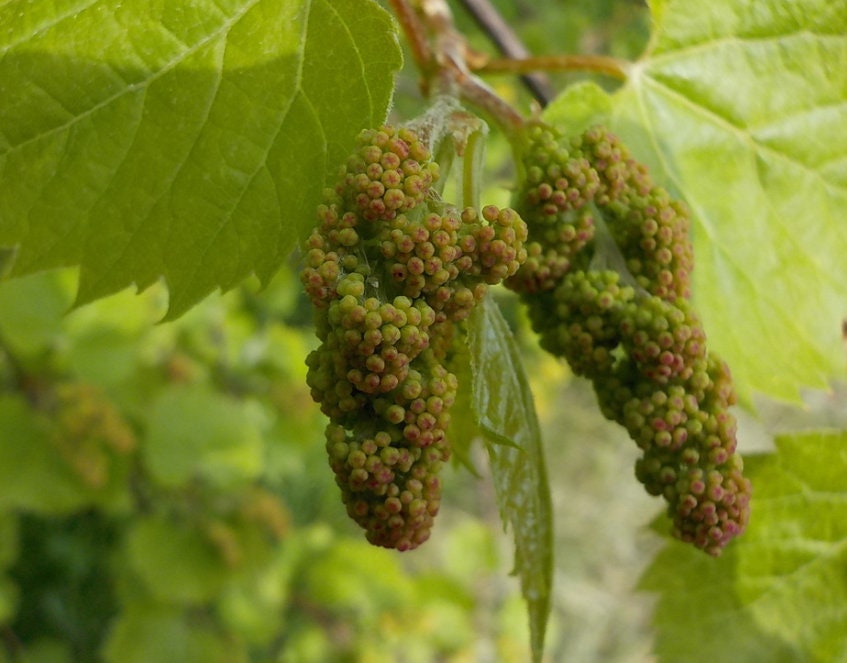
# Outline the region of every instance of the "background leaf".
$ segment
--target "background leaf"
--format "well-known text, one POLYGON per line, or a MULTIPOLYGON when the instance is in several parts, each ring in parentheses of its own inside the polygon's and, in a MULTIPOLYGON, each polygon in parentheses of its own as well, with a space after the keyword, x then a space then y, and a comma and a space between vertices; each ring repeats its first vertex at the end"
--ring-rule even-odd
POLYGON ((753 510, 748 531, 729 546, 722 557, 716 560, 677 542, 671 542, 654 560, 642 579, 641 588, 658 593, 656 648, 661 660, 682 663, 712 662, 721 660, 828 663, 847 660, 847 486, 847 432, 811 432, 783 436, 776 439, 777 454, 752 458, 745 469, 755 488, 753 510))
POLYGON ((23 398, 3 394, 0 398, 0 501, 0 509, 17 509, 48 514, 61 514, 87 507, 98 507, 118 510, 126 507, 128 499, 125 483, 128 473, 125 463, 107 475, 104 485, 90 485, 68 462, 60 453, 55 441, 56 427, 53 420, 44 413, 33 410, 23 398))
POLYGON ((528 605, 532 648, 534 660, 540 660, 551 602, 553 555, 552 509, 540 430, 531 393, 513 337, 496 304, 489 295, 474 311, 471 318, 469 339, 473 382, 473 407, 486 442, 498 503, 503 521, 511 527, 515 543, 515 573, 520 577, 522 593, 528 605))
POLYGON ((738 2, 731 0, 704 3, 693 0, 674 0, 654 4, 654 35, 647 53, 631 68, 628 83, 607 101, 597 100, 596 88, 586 86, 567 100, 575 109, 558 102, 546 117, 585 121, 585 103, 594 104, 597 113, 651 169, 655 178, 683 197, 692 209, 695 248, 694 295, 712 346, 729 361, 743 399, 756 390, 781 399, 796 399, 801 386, 824 387, 832 377, 844 374, 844 353, 841 338, 842 319, 847 315, 847 276, 843 258, 847 253, 847 227, 842 216, 847 204, 847 64, 847 4, 825 0, 738 2))
POLYGON ((13 275, 59 266, 81 264, 78 302, 87 302, 133 283, 143 288, 164 275, 171 291, 169 317, 177 316, 215 288, 229 289, 254 272, 267 282, 312 222, 326 174, 334 173, 361 128, 383 122, 401 57, 389 15, 371 0, 241 0, 144 3, 107 0, 36 3, 18 0, 0 5, 0 182, 0 245, 19 246, 13 275))
POLYGON ((152 516, 135 522, 126 539, 127 552, 126 556, 130 566, 142 581, 153 597, 161 602, 188 603, 202 603, 215 597, 227 579, 227 566, 209 539, 200 529, 187 526, 185 522, 158 516, 152 516))
POLYGON ((225 639, 208 624, 172 606, 153 605, 133 608, 125 613, 115 622, 103 650, 103 658, 110 663, 147 663, 151 661, 177 660, 186 663, 244 663, 248 660, 238 645, 225 639))
POLYGON ((189 386, 177 386, 164 391, 151 406, 150 421, 143 450, 145 460, 153 477, 165 486, 178 487, 197 479, 203 479, 222 486, 234 486, 246 483, 261 473, 264 453, 263 442, 259 429, 250 411, 242 402, 227 398, 205 387, 189 386))

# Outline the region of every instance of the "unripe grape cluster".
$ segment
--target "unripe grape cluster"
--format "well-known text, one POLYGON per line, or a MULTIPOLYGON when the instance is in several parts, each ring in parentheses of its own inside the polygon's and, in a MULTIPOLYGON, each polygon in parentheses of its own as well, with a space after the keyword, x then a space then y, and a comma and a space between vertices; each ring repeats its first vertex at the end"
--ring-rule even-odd
POLYGON ((736 452, 736 424, 729 408, 736 402, 728 366, 706 347, 706 335, 690 301, 690 278, 693 260, 687 209, 651 180, 646 168, 634 160, 617 138, 601 127, 593 127, 569 143, 552 127, 532 125, 524 158, 525 180, 517 195, 516 207, 529 226, 526 263, 506 282, 528 305, 531 321, 545 350, 567 359, 575 373, 592 380, 603 415, 623 425, 642 451, 634 472, 649 493, 665 497, 675 536, 715 556, 747 527, 751 483, 743 477, 741 456, 736 452))
POLYGON ((318 212, 318 223, 308 239, 301 279, 314 307, 320 346, 307 357, 307 379, 313 397, 330 420, 326 433, 327 453, 349 515, 364 529, 369 542, 398 550, 411 550, 427 540, 441 499, 440 468, 451 454, 446 432, 458 385, 456 376, 447 369, 457 327, 484 295, 487 287, 515 274, 525 259, 526 225, 514 210, 489 207, 459 210, 441 201, 433 186, 440 174, 426 144, 412 128, 385 127, 363 131, 334 188, 326 191, 318 212))

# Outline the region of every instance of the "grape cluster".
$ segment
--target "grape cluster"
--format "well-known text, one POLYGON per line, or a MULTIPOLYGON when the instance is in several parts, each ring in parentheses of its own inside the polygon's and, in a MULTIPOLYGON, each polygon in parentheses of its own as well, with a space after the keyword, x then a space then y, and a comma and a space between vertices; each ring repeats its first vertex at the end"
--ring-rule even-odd
POLYGON ((451 454, 446 433, 458 385, 456 376, 447 369, 457 327, 484 295, 487 287, 514 275, 525 259, 526 225, 514 210, 493 207, 459 210, 441 201, 432 186, 440 175, 424 141, 410 128, 385 127, 361 132, 356 149, 318 209, 318 222, 308 240, 301 280, 316 312, 316 331, 321 343, 307 358, 307 379, 313 397, 330 420, 325 436, 328 456, 349 515, 364 529, 369 542, 406 551, 426 541, 440 505, 441 485, 438 471, 451 454))
POLYGON ((690 279, 693 261, 686 208, 653 183, 645 167, 635 161, 617 138, 601 127, 593 127, 568 144, 554 128, 536 124, 529 129, 529 144, 524 156, 525 182, 517 194, 517 209, 528 224, 527 261, 506 283, 528 304, 531 321, 545 350, 567 359, 575 373, 592 380, 603 415, 623 425, 643 452, 634 472, 650 494, 665 496, 675 536, 715 556, 747 526, 751 485, 742 475, 742 460, 736 451, 735 420, 729 409, 736 401, 727 365, 707 350, 703 327, 690 302, 690 279))

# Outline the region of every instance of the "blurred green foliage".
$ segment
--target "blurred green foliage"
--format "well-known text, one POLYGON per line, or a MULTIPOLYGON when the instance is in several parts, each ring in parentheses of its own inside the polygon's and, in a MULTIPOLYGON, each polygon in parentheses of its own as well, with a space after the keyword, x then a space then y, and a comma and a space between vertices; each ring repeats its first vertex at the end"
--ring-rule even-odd
POLYGON ((165 289, 156 286, 138 296, 128 291, 72 311, 74 273, 51 271, 0 285, 0 569, 0 607, 6 659, 31 663, 81 661, 472 661, 486 648, 499 660, 522 660, 526 655, 526 625, 515 582, 507 577, 509 557, 493 503, 474 513, 487 498, 488 484, 458 469, 448 482, 457 506, 444 514, 437 538, 421 553, 406 557, 368 545, 347 518, 327 466, 323 442, 324 419, 308 394, 303 360, 313 340, 310 325, 301 324, 303 302, 293 270, 284 270, 265 292, 252 283, 226 295, 211 297, 175 323, 156 324, 165 311, 165 289))

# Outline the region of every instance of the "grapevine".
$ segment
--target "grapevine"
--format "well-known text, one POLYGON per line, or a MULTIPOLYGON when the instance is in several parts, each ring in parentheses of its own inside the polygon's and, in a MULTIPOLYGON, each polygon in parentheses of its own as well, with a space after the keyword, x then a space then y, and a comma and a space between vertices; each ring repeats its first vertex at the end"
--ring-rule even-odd
POLYGON ((846 85, 847 10, 831 0, 527 2, 480 0, 236 0, 224 3, 0 2, 0 157, 0 661, 86 661, 533 660, 630 659, 636 651, 658 661, 841 660, 847 650, 843 542, 847 540, 845 362, 847 233, 839 222, 847 193, 846 85), (604 601, 573 601, 573 581, 557 587, 563 572, 600 590, 604 601), (528 644, 512 620, 517 587, 526 608, 528 644), (655 509, 665 537, 638 531, 655 509), (654 610, 641 610, 632 585, 655 595, 654 610))
POLYGON ((706 334, 691 304, 690 276, 694 263, 686 207, 657 184, 614 135, 598 125, 570 140, 542 121, 526 121, 468 71, 459 58, 440 58, 423 37, 428 30, 440 34, 443 53, 461 52, 463 45, 449 29, 449 12, 437 2, 419 15, 402 2, 394 3, 422 71, 438 71, 429 81, 489 113, 507 134, 521 160, 514 209, 457 210, 432 194, 440 173, 422 136, 409 127, 364 131, 356 150, 318 211, 319 224, 310 237, 302 281, 314 305, 320 346, 308 359, 311 393, 329 419, 326 448, 349 514, 376 544, 410 550, 427 539, 440 502, 439 468, 451 455, 445 433, 458 384, 447 367, 456 324, 465 319, 488 285, 503 282, 523 298, 543 349, 566 359, 575 373, 592 380, 602 414, 624 426, 643 452, 634 472, 650 494, 664 496, 675 536, 715 556, 747 526, 751 487, 736 449, 735 420, 729 409, 736 401, 727 364, 706 348, 706 334))

